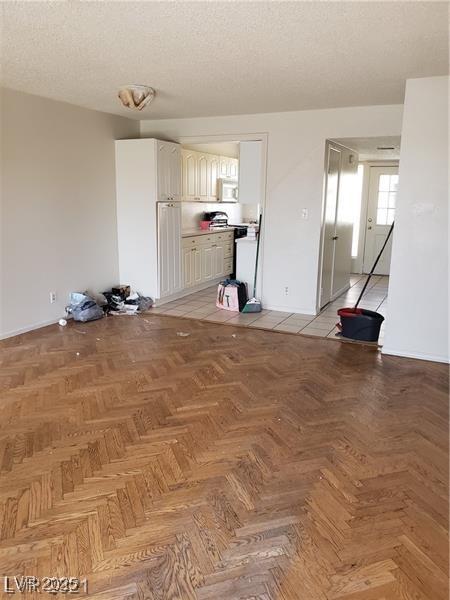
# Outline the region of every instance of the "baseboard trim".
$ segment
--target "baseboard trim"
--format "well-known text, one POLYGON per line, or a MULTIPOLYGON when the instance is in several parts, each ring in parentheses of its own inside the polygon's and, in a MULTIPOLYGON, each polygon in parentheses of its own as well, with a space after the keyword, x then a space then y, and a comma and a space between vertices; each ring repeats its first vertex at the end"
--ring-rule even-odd
POLYGON ((317 313, 308 309, 303 308, 299 307, 292 307, 276 305, 268 304, 262 302, 263 309, 270 310, 293 313, 296 314, 304 314, 310 316, 316 316, 317 313))
POLYGON ((450 364, 450 358, 442 356, 436 355, 431 355, 419 353, 414 353, 396 350, 391 348, 387 348, 383 346, 381 352, 383 354, 402 357, 403 358, 407 358, 426 361, 437 362, 446 364, 450 364))
MULTIPOLYGON (((61 317, 58 318, 44 321, 15 330, 11 330, 11 331, 0 334, 0 340, 6 339, 20 335, 26 333, 51 325, 58 323, 61 317)), ((64 315, 63 319, 64 318, 67 320, 73 317, 64 315)))
POLYGON ((159 307, 167 303, 187 296, 197 292, 219 284, 218 283, 227 278, 224 276, 218 278, 207 281, 192 287, 186 288, 172 295, 161 298, 156 299, 154 305, 155 307, 159 307))

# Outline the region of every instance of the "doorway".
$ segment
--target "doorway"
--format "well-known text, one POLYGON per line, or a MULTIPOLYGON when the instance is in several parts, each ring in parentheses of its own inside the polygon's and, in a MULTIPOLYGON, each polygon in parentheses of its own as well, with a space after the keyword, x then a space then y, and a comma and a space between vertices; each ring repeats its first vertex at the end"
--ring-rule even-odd
MULTIPOLYGON (((398 166, 370 166, 369 171, 366 226, 363 261, 363 272, 368 273, 385 241, 395 216, 398 181, 398 166)), ((375 270, 376 275, 389 275, 392 243, 391 237, 375 270)))

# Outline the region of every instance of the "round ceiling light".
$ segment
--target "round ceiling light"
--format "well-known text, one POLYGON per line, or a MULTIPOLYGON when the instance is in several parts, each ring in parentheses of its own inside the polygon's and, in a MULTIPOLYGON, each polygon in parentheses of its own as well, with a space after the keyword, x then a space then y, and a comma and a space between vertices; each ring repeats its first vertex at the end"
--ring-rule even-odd
POLYGON ((138 110, 140 111, 148 105, 153 99, 155 95, 155 90, 148 86, 132 84, 119 89, 118 96, 123 106, 132 110, 138 110))

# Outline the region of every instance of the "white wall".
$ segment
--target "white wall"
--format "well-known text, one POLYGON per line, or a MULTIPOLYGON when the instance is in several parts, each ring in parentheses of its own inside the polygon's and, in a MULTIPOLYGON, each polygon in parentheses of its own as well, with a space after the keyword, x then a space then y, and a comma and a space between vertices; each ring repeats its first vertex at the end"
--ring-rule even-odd
POLYGON ((202 118, 141 121, 141 134, 144 138, 153 136, 178 141, 181 137, 206 135, 268 133, 268 162, 262 298, 266 307, 314 314, 316 310, 317 285, 325 145, 326 138, 385 136, 399 135, 401 131, 402 105, 336 109, 202 118), (302 207, 309 208, 309 220, 302 220, 299 215, 302 207), (285 287, 289 287, 289 295, 285 296, 285 287))
POLYGON ((448 130, 448 77, 413 79, 407 82, 402 133, 399 176, 399 190, 393 242, 385 342, 383 353, 449 362, 448 324, 448 200, 448 130))
POLYGON ((2 176, 1 189, 1 301, 0 337, 6 336, 57 320, 63 315, 69 292, 87 289, 97 293, 117 283, 118 267, 115 188, 114 138, 139 137, 139 125, 134 121, 10 90, 2 90, 1 123, 2 176), (50 305, 49 291, 57 291, 57 303, 50 305))

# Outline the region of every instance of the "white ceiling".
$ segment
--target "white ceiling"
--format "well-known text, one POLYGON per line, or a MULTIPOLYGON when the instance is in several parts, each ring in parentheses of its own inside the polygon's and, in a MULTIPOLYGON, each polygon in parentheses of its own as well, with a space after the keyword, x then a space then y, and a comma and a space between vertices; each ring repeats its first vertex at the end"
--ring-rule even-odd
POLYGON ((400 146, 401 140, 400 136, 387 136, 383 137, 359 138, 337 138, 333 140, 357 152, 360 161, 381 160, 399 160, 400 156, 400 146), (381 149, 383 148, 390 148, 388 149, 381 149))
POLYGON ((210 143, 192 144, 188 145, 183 143, 183 147, 187 149, 194 150, 205 153, 234 158, 239 158, 239 142, 219 142, 215 143, 210 143))
POLYGON ((142 119, 238 114, 361 105, 403 103, 405 79, 448 73, 448 4, 444 2, 287 2, 283 1, 217 2, 2 2, 2 72, 3 86, 95 109, 142 119), (141 113, 134 113, 120 106, 116 97, 119 86, 132 83, 146 84, 156 88, 157 98, 141 113))

